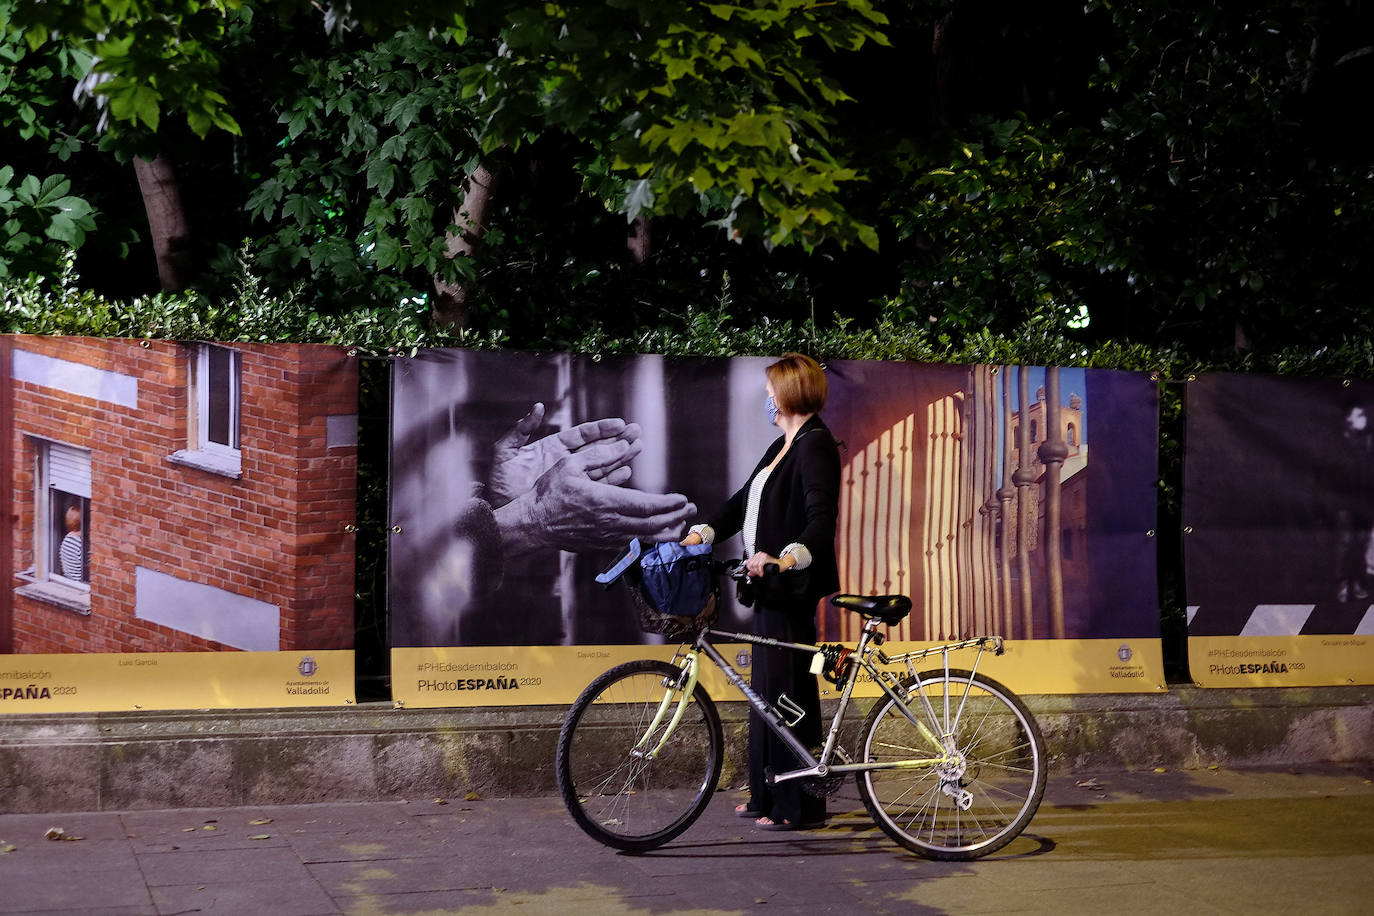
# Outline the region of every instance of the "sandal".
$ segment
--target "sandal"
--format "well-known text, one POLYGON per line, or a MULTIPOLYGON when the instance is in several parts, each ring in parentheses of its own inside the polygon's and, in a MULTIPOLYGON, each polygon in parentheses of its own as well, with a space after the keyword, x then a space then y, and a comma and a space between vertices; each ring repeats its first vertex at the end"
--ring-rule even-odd
POLYGON ((734 812, 737 817, 758 819, 763 816, 764 812, 752 809, 746 804, 735 805, 734 812))
POLYGON ((785 820, 776 822, 766 816, 758 819, 755 823, 759 829, 769 831, 786 831, 809 830, 822 828, 827 824, 825 819, 812 822, 795 824, 785 820))

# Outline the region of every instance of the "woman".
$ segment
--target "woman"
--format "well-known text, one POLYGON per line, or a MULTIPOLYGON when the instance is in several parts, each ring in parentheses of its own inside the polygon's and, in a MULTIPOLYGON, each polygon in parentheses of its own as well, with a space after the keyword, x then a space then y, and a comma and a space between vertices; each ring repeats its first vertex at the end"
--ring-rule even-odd
MULTIPOLYGON (((827 388, 824 372, 812 358, 791 352, 766 368, 766 416, 783 433, 767 450, 747 482, 706 524, 692 527, 683 544, 707 543, 742 532, 754 599, 755 629, 759 635, 790 642, 815 643, 817 635, 815 609, 821 598, 839 588, 834 545, 841 466, 836 442, 818 415, 825 405, 827 388), (777 564, 782 573, 764 578, 767 565, 777 564)), ((756 714, 751 714, 749 737, 750 799, 735 809, 740 816, 753 817, 762 830, 793 830, 821 826, 825 818, 825 800, 804 792, 799 779, 768 786, 766 774, 796 769, 802 765, 756 714)), ((802 742, 816 749, 821 743, 821 711, 816 677, 809 671, 810 655, 755 645, 751 681, 755 690, 775 707, 783 694, 805 712, 793 730, 802 742)))

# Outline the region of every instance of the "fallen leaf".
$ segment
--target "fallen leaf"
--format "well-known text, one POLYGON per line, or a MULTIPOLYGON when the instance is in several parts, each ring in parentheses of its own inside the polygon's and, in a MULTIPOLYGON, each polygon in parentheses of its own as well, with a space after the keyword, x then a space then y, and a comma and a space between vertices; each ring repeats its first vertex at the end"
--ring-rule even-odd
POLYGON ((271 838, 271 836, 266 834, 251 835, 248 839, 255 840, 266 840, 271 838))
POLYGON ((1091 778, 1086 780, 1076 782, 1076 787, 1088 789, 1099 789, 1103 787, 1101 783, 1095 778, 1091 778))
POLYGON ((17 846, 7 843, 0 842, 0 854, 5 854, 14 852, 17 850, 17 846))
POLYGON ((76 841, 83 840, 84 837, 67 834, 63 828, 59 827, 50 827, 43 836, 47 839, 57 841, 76 841))
POLYGON ((272 818, 260 818, 249 821, 249 824, 255 826, 272 824, 273 820, 272 818))
POLYGON ((470 801, 474 801, 481 800, 481 797, 479 793, 475 791, 469 791, 464 797, 465 800, 470 801))
POLYGON ((207 823, 202 829, 206 831, 213 831, 217 830, 217 825, 207 823))
POLYGON ((433 800, 434 804, 443 806, 448 804, 448 800, 441 798, 437 798, 433 800))
POLYGON ((1157 767, 1153 769, 1155 773, 1166 773, 1167 769, 1164 767, 1157 767))

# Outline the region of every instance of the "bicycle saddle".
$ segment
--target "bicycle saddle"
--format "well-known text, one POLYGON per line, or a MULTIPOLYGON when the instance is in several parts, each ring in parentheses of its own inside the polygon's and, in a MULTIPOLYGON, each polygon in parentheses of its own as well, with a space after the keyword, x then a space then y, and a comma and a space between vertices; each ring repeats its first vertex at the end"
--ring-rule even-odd
POLYGON ((904 595, 888 595, 874 596, 842 594, 831 597, 831 603, 835 606, 855 612, 865 617, 878 618, 888 625, 894 625, 901 622, 911 611, 912 605, 910 598, 904 595))

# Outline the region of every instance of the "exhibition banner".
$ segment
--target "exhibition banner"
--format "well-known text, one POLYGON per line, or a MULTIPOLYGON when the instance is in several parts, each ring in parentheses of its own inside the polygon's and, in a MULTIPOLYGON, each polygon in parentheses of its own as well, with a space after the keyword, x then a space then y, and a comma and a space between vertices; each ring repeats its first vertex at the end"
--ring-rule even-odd
MULTIPOLYGON (((591 357, 560 353, 424 350, 393 363, 389 586, 393 696, 408 706, 568 703, 595 674, 621 660, 674 651, 640 629, 626 588, 601 589, 593 579, 635 537, 649 543, 678 538, 741 486, 777 432, 764 415, 764 358, 591 357)), ((843 591, 911 595, 916 609, 889 634, 895 648, 995 633, 1010 640, 1008 655, 999 660, 1015 690, 1061 693, 1159 690, 1163 685, 1152 530, 1155 516, 1157 389, 1145 374, 1078 369, 836 361, 826 366, 830 396, 823 417, 840 444, 842 484, 837 550, 843 591)), ((824 605, 819 618, 822 641, 853 643, 858 619, 824 605)), ((748 632, 751 612, 727 594, 720 627, 748 632)), ((742 554, 739 536, 715 544, 718 559, 742 554)))
POLYGON ((354 703, 354 654, 352 650, 323 650, 308 652, 180 652, 31 655, 0 656, 0 713, 42 713, 336 706, 354 703))
POLYGON ((1192 678, 1200 685, 1220 687, 1347 685, 1374 683, 1374 382, 1215 373, 1199 377, 1188 386, 1183 494, 1189 661, 1192 678))
MULTIPOLYGON (((591 646, 413 647, 392 650, 393 699, 401 707, 567 705, 598 675, 616 664, 646 658, 672 660, 678 645, 609 645, 591 646)), ((1086 692, 1101 693, 1164 692, 1162 651, 1159 638, 1113 639, 1018 640, 1007 642, 1002 657, 985 651, 976 669, 1018 693, 1069 694, 1086 692)), ((716 667, 704 659, 699 679, 714 699, 744 700, 716 667)), ((750 645, 720 643, 716 646, 742 675, 750 673, 750 645)), ((889 656, 926 649, 937 643, 892 641, 883 646, 889 656)), ((873 698, 882 692, 866 673, 861 672, 853 695, 873 698)), ((951 653, 951 667, 971 668, 978 654, 975 649, 951 653)), ((838 698, 837 686, 818 677, 821 698, 838 698)), ((916 663, 918 673, 940 668, 939 655, 916 663)), ((889 669, 898 674, 906 673, 904 664, 889 669)))
POLYGON ((358 393, 356 361, 339 347, 22 336, 0 336, 0 500, 12 520, 0 538, 5 587, 0 590, 0 712, 343 704, 353 701, 352 673, 358 393))

